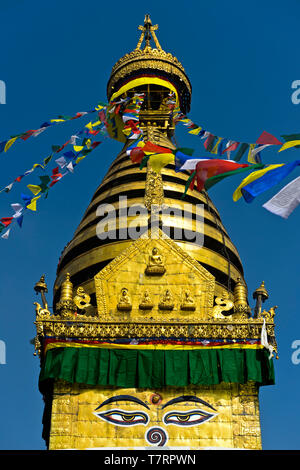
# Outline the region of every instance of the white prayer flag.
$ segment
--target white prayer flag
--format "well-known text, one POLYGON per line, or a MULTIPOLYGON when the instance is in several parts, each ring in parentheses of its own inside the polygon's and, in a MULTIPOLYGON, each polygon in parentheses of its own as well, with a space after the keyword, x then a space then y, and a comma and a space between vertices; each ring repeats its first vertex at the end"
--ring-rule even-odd
POLYGON ((273 353, 274 347, 268 343, 267 332, 266 328, 265 317, 263 323, 263 324, 261 332, 261 343, 265 348, 269 350, 270 353, 269 358, 270 360, 273 356, 273 353))
POLYGON ((264 208, 273 213, 287 219, 293 211, 300 203, 300 176, 287 185, 272 198, 263 205, 264 208))
POLYGON ((1 237, 1 238, 6 239, 8 239, 10 231, 10 227, 1 237))

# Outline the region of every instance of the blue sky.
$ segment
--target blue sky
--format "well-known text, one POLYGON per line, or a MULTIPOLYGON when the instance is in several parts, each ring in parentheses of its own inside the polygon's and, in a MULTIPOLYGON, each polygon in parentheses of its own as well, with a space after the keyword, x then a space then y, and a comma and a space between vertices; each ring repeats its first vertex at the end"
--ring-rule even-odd
MULTIPOLYGON (((148 12, 154 24, 159 23, 158 37, 163 48, 172 53, 182 62, 193 86, 192 105, 189 117, 215 134, 241 141, 254 142, 264 129, 277 136, 300 132, 300 105, 291 103, 292 82, 300 78, 298 52, 300 3, 295 0, 286 2, 265 0, 248 2, 212 0, 208 2, 170 0, 135 3, 65 0, 46 2, 31 0, 0 0, 1 28, 0 32, 1 50, 0 79, 6 82, 6 105, 0 105, 0 139, 37 127, 43 122, 60 114, 72 114, 92 108, 98 100, 106 101, 106 85, 112 66, 121 56, 135 48, 139 35, 137 28, 148 12)), ((32 287, 42 274, 46 274, 50 302, 58 259, 63 248, 71 238, 93 194, 111 163, 121 148, 121 144, 108 140, 77 167, 76 171, 54 187, 47 200, 40 200, 37 213, 31 212, 24 217, 23 228, 14 227, 8 240, 0 240, 1 270, 0 296, 1 300, 0 339, 6 343, 6 364, 0 366, 0 449, 45 449, 41 436, 43 401, 38 389, 39 359, 33 356, 33 347, 29 342, 35 335, 33 302, 37 300, 32 287)), ((262 388, 260 392, 260 404, 263 449, 300 449, 298 423, 300 416, 299 393, 300 366, 291 362, 291 343, 300 338, 299 249, 298 237, 300 209, 296 209, 287 221, 265 211, 261 206, 285 184, 300 175, 297 169, 285 182, 260 196, 250 205, 243 201, 233 202, 232 193, 242 179, 238 176, 223 181, 210 190, 210 195, 220 212, 223 222, 240 253, 249 290, 249 299, 253 308, 252 293, 264 279, 270 298, 265 307, 278 306, 275 325, 280 358, 275 361, 276 385, 262 388)), ((17 176, 48 155, 52 144, 60 144, 82 125, 75 120, 53 128, 37 138, 16 144, 7 154, 1 154, 0 187, 5 186, 17 176)), ((20 202, 20 194, 27 184, 37 182, 37 176, 33 175, 8 194, 0 194, 0 213, 3 218, 11 215, 10 203, 20 202)), ((268 149, 263 152, 264 163, 281 163, 299 159, 299 148, 278 154, 275 150, 268 149)), ((194 147, 199 155, 204 152, 197 139, 180 130, 177 137, 180 145, 194 147)))

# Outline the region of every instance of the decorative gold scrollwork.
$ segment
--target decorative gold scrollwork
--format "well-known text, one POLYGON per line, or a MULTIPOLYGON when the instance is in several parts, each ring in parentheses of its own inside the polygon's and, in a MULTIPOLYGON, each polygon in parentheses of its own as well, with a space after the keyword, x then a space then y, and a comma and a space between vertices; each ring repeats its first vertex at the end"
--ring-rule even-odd
POLYGON ((226 292, 223 293, 225 294, 221 297, 217 297, 215 300, 216 305, 213 308, 213 310, 212 315, 214 319, 218 318, 220 319, 224 319, 225 317, 222 312, 227 312, 233 309, 234 305, 233 301, 230 300, 226 292))

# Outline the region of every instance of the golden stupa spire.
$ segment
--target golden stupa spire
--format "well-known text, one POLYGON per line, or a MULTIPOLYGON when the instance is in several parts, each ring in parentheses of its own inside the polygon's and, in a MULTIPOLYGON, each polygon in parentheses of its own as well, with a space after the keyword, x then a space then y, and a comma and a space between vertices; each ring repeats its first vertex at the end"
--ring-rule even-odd
MULTIPOLYGON (((274 383, 273 365, 269 358, 270 345, 276 350, 274 327, 275 306, 268 312, 261 310, 261 303, 269 297, 263 284, 254 293, 260 311, 252 317, 240 257, 225 228, 218 212, 205 190, 188 189, 183 202, 182 195, 190 176, 188 172, 177 172, 173 160, 157 173, 151 166, 140 168, 140 163, 130 157, 127 149, 138 144, 123 133, 125 109, 120 106, 118 113, 106 113, 111 137, 124 144, 93 196, 73 237, 60 256, 54 290, 53 314, 36 303, 36 349, 41 356, 40 388, 45 397, 46 409, 43 435, 50 450, 96 448, 137 449, 151 446, 182 449, 235 448, 261 449, 258 392, 260 386, 274 383), (201 409, 194 410, 194 403, 201 404, 201 409), (201 432, 196 428, 206 421, 201 432)), ((144 97, 138 113, 138 121, 144 143, 171 151, 176 147, 173 139, 175 128, 174 111, 188 113, 191 100, 191 85, 182 65, 174 56, 162 49, 156 37, 157 25, 152 25, 150 16, 146 14, 136 49, 117 60, 108 79, 107 95, 111 108, 119 101, 131 102, 138 96, 144 97), (152 39, 156 48, 149 46, 152 39)), ((45 292, 45 284, 43 278, 35 286, 36 292, 45 292)))

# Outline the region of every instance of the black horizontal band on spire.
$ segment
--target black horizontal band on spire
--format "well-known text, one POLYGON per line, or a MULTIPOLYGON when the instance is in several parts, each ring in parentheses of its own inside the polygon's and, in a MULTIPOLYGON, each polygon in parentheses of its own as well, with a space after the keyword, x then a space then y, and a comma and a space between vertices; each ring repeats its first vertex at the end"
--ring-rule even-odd
MULTIPOLYGON (((127 232, 127 237, 120 239, 118 229, 116 229, 115 238, 109 238, 114 236, 114 232, 105 232, 108 237, 103 240, 95 236, 94 236, 80 243, 70 250, 66 255, 61 257, 60 263, 57 269, 57 274, 59 274, 64 267, 75 258, 88 252, 96 248, 104 246, 107 247, 112 243, 116 243, 118 241, 133 241, 127 232)), ((226 245, 225 249, 223 244, 214 238, 204 234, 203 245, 200 246, 222 255, 227 262, 229 258, 230 263, 235 266, 237 270, 243 274, 243 267, 237 255, 226 245)), ((181 235, 181 239, 176 239, 176 230, 174 227, 162 226, 162 231, 166 233, 172 240, 194 243, 193 236, 196 233, 187 229, 182 229, 181 235)), ((148 225, 140 228, 139 236, 148 231, 148 225)))

